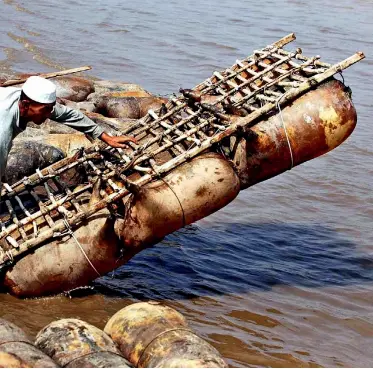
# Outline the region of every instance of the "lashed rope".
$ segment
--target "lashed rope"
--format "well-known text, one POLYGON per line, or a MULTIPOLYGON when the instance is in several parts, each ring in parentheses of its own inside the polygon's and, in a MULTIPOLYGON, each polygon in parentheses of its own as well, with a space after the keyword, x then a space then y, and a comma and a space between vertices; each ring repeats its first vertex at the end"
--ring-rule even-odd
POLYGON ((292 147, 290 142, 289 137, 287 130, 287 129, 283 116, 280 104, 280 101, 284 95, 282 95, 276 102, 277 107, 279 112, 280 117, 284 131, 288 146, 290 154, 291 161, 291 165, 289 169, 290 171, 294 166, 294 160, 292 147))

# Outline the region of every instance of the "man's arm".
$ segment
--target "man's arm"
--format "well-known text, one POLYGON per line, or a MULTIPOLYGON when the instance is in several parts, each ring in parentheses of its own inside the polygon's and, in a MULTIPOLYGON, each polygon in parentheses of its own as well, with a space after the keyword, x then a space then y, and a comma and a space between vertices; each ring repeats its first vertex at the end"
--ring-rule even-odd
POLYGON ((51 119, 75 129, 88 135, 95 139, 100 137, 104 131, 102 127, 99 126, 94 122, 79 111, 57 103, 56 104, 52 113, 51 119))
POLYGON ((66 125, 79 131, 89 135, 94 139, 98 138, 113 147, 124 148, 126 147, 126 142, 130 142, 138 143, 134 138, 127 136, 111 136, 104 132, 103 128, 98 125, 86 116, 79 111, 68 107, 58 103, 57 102, 51 115, 51 119, 55 121, 66 125))

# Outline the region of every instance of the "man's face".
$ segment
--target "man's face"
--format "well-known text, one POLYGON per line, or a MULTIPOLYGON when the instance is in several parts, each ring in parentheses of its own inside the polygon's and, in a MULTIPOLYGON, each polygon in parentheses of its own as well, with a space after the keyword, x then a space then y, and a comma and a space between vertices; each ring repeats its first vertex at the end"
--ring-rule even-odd
POLYGON ((35 102, 30 102, 27 112, 27 117, 29 121, 33 121, 34 123, 39 125, 43 123, 46 119, 50 118, 52 112, 54 107, 55 103, 49 104, 43 104, 35 102))

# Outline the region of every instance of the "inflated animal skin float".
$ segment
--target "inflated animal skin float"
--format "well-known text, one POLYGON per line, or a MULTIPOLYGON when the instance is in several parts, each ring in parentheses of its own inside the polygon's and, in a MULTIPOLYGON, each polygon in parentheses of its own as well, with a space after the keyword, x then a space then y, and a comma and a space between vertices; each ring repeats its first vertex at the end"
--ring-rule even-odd
POLYGON ((335 148, 351 134, 358 119, 347 87, 332 76, 364 58, 363 53, 357 53, 340 63, 332 65, 319 61, 319 57, 306 58, 300 49, 290 53, 282 48, 296 37, 291 34, 212 76, 191 90, 182 90, 180 96, 172 98, 158 110, 150 110, 144 118, 130 123, 121 132, 135 137, 139 143, 123 151, 98 143, 12 184, 4 184, 2 190, 2 228, 0 232, 1 248, 0 260, 4 287, 11 293, 21 297, 39 296, 69 290, 87 283, 125 263, 138 252, 160 241, 167 235, 218 210, 234 200, 239 191, 279 174, 335 148), (76 183, 73 178, 83 178, 76 183))
POLYGON ((34 342, 19 326, 0 318, 0 368, 33 368, 37 367, 48 368, 64 367, 69 368, 142 368, 146 367, 179 368, 224 368, 229 367, 217 350, 193 331, 184 316, 172 308, 160 304, 156 302, 143 302, 129 305, 119 311, 110 318, 105 327, 104 331, 80 319, 63 319, 52 322, 39 331, 34 342))

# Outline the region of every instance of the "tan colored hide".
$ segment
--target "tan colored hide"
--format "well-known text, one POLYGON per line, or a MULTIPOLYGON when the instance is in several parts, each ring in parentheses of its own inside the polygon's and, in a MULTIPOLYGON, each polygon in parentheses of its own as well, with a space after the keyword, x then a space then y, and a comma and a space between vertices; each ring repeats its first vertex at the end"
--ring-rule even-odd
MULTIPOLYGON (((225 206, 237 196, 239 189, 239 180, 230 164, 219 155, 210 153, 201 156, 181 166, 168 175, 164 179, 145 186, 140 195, 133 199, 125 221, 117 220, 114 225, 107 211, 102 211, 91 218, 76 230, 75 234, 79 243, 96 269, 102 275, 118 267, 144 248, 154 244, 170 233, 185 225, 200 219, 225 206)), ((68 290, 85 284, 99 276, 89 263, 75 240, 67 236, 60 240, 52 242, 39 248, 19 261, 6 273, 5 284, 13 294, 20 296, 38 296, 68 290)))
POLYGON ((123 82, 118 82, 106 80, 101 80, 97 81, 94 81, 94 87, 95 93, 99 93, 100 94, 108 92, 120 92, 127 93, 125 92, 132 93, 141 93, 145 95, 151 95, 145 90, 140 86, 136 84, 123 82))
POLYGON ((314 90, 307 93, 299 98, 292 104, 282 110, 282 119, 280 114, 273 115, 267 120, 262 120, 251 129, 259 136, 248 140, 242 137, 235 153, 233 161, 239 175, 242 190, 257 183, 273 177, 291 168, 292 163, 290 149, 286 138, 283 121, 286 127, 293 157, 293 167, 324 154, 341 144, 354 130, 357 120, 356 112, 348 92, 343 84, 336 80, 331 80, 314 90))
POLYGON ((110 130, 115 131, 117 136, 121 131, 123 131, 133 124, 137 123, 137 119, 123 118, 109 118, 97 113, 91 112, 85 112, 86 116, 102 127, 104 128, 105 132, 110 133, 110 130))
POLYGON ((182 315, 172 308, 155 303, 137 303, 128 306, 116 313, 108 322, 103 331, 110 335, 125 357, 136 367, 187 368, 228 367, 217 350, 193 332, 182 315))
POLYGON ((95 104, 98 112, 108 117, 115 118, 125 118, 138 119, 145 116, 150 108, 151 109, 155 110, 161 107, 162 103, 167 102, 167 99, 160 98, 152 96, 150 97, 124 97, 119 93, 112 93, 108 95, 105 94, 96 98, 95 104))
POLYGON ((73 109, 82 111, 83 113, 87 111, 90 112, 94 112, 96 111, 96 107, 94 103, 92 102, 86 101, 76 102, 61 98, 59 98, 58 97, 57 102, 70 108, 73 109))
POLYGON ((0 347, 0 368, 29 368, 30 366, 16 354, 4 352, 0 347))
POLYGON ((86 100, 87 96, 93 92, 94 92, 94 86, 92 81, 80 77, 72 76, 63 76, 57 77, 52 79, 52 82, 56 85, 57 89, 56 96, 62 98, 76 102, 81 102, 86 100))
POLYGON ((194 222, 209 215, 225 206, 237 196, 239 189, 239 181, 230 164, 219 155, 214 153, 209 153, 196 158, 191 162, 183 165, 165 177, 164 181, 158 181, 148 185, 140 195, 134 198, 126 219, 117 219, 115 227, 116 232, 123 241, 126 248, 137 248, 151 245, 159 241, 166 235, 175 231, 183 226, 194 222))
POLYGON ((71 156, 75 154, 79 149, 88 147, 92 144, 90 140, 83 134, 75 131, 77 133, 65 134, 47 134, 35 137, 27 137, 15 140, 19 146, 22 142, 32 142, 36 144, 39 143, 39 144, 50 145, 59 149, 67 156, 71 156))
POLYGON ((120 255, 120 245, 113 231, 113 223, 109 218, 108 211, 101 211, 76 230, 75 234, 79 244, 73 238, 66 236, 49 243, 23 258, 6 274, 5 284, 13 294, 24 297, 39 296, 68 290, 86 284, 99 276, 89 263, 79 246, 80 245, 91 262, 98 271, 103 274, 119 266, 116 262, 120 255))

